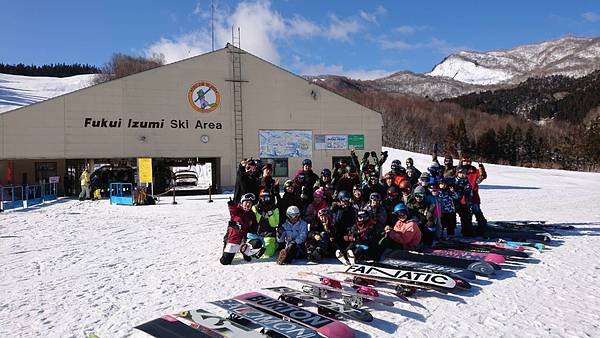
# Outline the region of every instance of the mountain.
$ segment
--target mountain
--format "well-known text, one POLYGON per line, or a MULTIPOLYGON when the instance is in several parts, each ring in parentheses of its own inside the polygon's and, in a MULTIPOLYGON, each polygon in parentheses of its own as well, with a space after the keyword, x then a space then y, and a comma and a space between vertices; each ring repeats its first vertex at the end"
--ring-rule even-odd
POLYGON ((383 78, 367 81, 353 80, 338 76, 313 76, 308 78, 317 84, 321 83, 328 87, 343 87, 352 82, 352 87, 404 95, 424 97, 435 100, 440 100, 473 93, 512 87, 532 77, 542 77, 558 75, 570 77, 582 77, 600 68, 600 38, 581 38, 568 36, 560 39, 540 43, 520 46, 512 49, 487 52, 461 52, 448 56, 429 73, 424 74, 402 71, 383 78))
POLYGON ((511 84, 519 83, 531 77, 541 77, 555 75, 562 75, 572 77, 580 77, 588 74, 596 69, 600 68, 600 38, 583 38, 568 36, 559 39, 536 44, 523 45, 512 49, 486 52, 478 52, 464 51, 448 56, 427 75, 431 76, 451 78, 466 83, 478 85, 511 84))

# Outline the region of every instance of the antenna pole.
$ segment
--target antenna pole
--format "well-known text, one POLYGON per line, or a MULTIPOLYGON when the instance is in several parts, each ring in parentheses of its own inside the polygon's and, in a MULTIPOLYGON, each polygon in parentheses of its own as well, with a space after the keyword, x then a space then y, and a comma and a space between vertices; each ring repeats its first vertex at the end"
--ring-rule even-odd
POLYGON ((214 46, 214 5, 212 0, 211 1, 211 33, 212 51, 216 50, 215 49, 214 46))

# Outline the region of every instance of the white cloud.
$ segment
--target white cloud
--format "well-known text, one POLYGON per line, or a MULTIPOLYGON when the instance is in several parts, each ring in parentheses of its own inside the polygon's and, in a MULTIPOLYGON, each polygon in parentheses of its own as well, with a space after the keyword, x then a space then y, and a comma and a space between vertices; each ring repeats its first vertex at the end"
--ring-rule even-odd
POLYGON ((173 40, 162 38, 158 41, 154 43, 147 49, 145 51, 146 56, 150 57, 154 55, 163 55, 166 63, 170 63, 204 53, 210 51, 210 39, 208 39, 208 45, 206 37, 210 36, 210 32, 202 32, 198 31, 183 35, 173 40))
POLYGON ((287 31, 288 35, 293 36, 297 36, 301 38, 307 38, 316 36, 322 34, 322 28, 316 24, 296 14, 292 19, 288 21, 288 27, 287 31))
POLYGON ((362 27, 357 18, 347 18, 342 20, 333 14, 329 16, 330 20, 329 27, 325 31, 325 36, 330 39, 334 40, 347 41, 351 41, 350 36, 353 34, 358 32, 362 27))
POLYGON ((404 25, 394 28, 394 32, 395 31, 402 34, 411 34, 415 33, 419 31, 423 31, 431 28, 428 26, 412 26, 404 25))
POLYGON ((300 61, 300 60, 297 56, 293 65, 299 74, 304 75, 339 75, 348 77, 354 79, 367 80, 371 80, 387 76, 392 73, 388 71, 379 69, 368 70, 364 69, 344 69, 344 67, 340 65, 327 65, 323 63, 317 64, 306 64, 300 61))
POLYGON ((383 6, 379 5, 373 12, 360 11, 359 14, 361 18, 368 22, 373 23, 377 23, 378 21, 377 20, 379 16, 384 16, 387 12, 387 11, 383 6))
POLYGON ((600 21, 600 14, 593 12, 586 12, 582 14, 582 17, 587 21, 592 22, 596 22, 600 21))
POLYGON ((469 48, 462 46, 455 46, 451 44, 444 40, 439 39, 434 37, 428 42, 424 42, 410 43, 400 40, 389 40, 385 38, 381 38, 379 41, 381 48, 386 49, 410 50, 423 49, 429 49, 436 50, 444 54, 448 54, 455 53, 462 50, 468 50, 469 48))

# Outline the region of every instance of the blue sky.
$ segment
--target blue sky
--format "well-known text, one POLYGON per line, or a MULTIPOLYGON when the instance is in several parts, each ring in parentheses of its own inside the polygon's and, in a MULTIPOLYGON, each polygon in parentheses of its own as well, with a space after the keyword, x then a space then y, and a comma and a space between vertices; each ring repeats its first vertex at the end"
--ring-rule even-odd
MULTIPOLYGON (((519 45, 555 39, 567 35, 586 37, 600 37, 600 2, 591 0, 571 1, 356 1, 298 0, 276 1, 237 1, 215 0, 215 48, 222 48, 231 37, 231 26, 241 27, 241 47, 296 74, 337 74, 366 79, 380 77, 398 71, 428 72, 447 55, 462 50, 484 51, 511 48, 519 45)), ((116 52, 138 55, 163 54, 167 63, 211 51, 210 0, 144 1, 133 0, 79 1, 5 0, 0 8, 0 62, 33 64, 58 63, 87 63, 101 66, 116 52)))

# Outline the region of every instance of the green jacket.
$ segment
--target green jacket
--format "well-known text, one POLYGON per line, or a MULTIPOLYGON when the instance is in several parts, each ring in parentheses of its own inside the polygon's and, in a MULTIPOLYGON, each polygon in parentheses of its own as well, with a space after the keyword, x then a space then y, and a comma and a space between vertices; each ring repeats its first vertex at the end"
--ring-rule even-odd
POLYGON ((252 210, 255 214, 258 225, 258 234, 264 237, 271 236, 275 236, 276 230, 279 224, 279 211, 277 207, 269 211, 264 211, 262 212, 258 210, 258 205, 253 205, 252 210))

